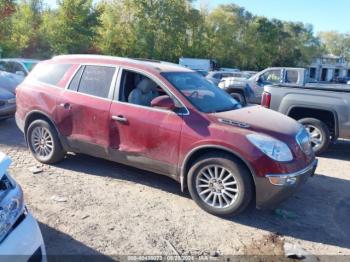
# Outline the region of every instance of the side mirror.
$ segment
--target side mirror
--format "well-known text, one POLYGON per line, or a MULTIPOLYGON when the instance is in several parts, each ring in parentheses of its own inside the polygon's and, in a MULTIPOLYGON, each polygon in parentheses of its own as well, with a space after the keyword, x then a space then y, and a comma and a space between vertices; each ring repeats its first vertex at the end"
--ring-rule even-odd
POLYGON ((24 78, 25 74, 23 71, 16 71, 15 74, 21 76, 23 76, 24 78))
POLYGON ((259 76, 257 76, 255 80, 256 80, 257 83, 261 83, 262 81, 260 74, 259 76))
POLYGON ((156 107, 168 110, 174 110, 176 107, 173 100, 167 95, 163 95, 155 98, 151 101, 151 107, 156 107))

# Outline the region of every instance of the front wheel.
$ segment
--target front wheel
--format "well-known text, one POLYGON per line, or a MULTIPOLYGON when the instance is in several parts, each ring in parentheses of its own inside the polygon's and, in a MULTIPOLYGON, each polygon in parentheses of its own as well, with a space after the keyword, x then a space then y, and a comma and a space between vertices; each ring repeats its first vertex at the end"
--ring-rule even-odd
POLYGON ((188 175, 188 186, 191 197, 200 207, 211 214, 223 216, 228 215, 236 215, 244 210, 248 206, 251 201, 253 193, 253 185, 249 171, 239 162, 235 160, 228 155, 218 153, 220 154, 207 154, 197 160, 195 164, 190 169, 188 175))
POLYGON ((313 118, 305 118, 298 121, 301 123, 309 133, 312 147, 316 155, 319 155, 325 151, 328 147, 330 143, 331 139, 331 137, 329 129, 325 123, 317 119, 313 118))
POLYGON ((39 162, 47 164, 52 164, 60 161, 65 157, 65 153, 60 142, 56 131, 50 124, 43 120, 34 120, 29 126, 27 132, 27 140, 30 150, 33 155, 39 162))

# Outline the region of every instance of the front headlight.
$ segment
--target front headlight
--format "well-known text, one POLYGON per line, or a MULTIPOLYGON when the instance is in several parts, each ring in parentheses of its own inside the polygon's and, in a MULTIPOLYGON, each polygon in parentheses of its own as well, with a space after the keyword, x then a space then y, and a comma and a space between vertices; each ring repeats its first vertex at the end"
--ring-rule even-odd
POLYGON ((0 181, 1 186, 0 191, 4 197, 0 203, 0 243, 5 239, 8 234, 19 217, 24 211, 23 192, 19 185, 18 185, 5 174, 0 181))
POLYGON ((299 146, 302 150, 302 151, 308 155, 310 155, 313 151, 311 143, 310 136, 306 129, 302 127, 299 131, 296 136, 296 140, 299 146))
POLYGON ((248 136, 247 134, 247 139, 264 153, 271 158, 277 161, 282 162, 287 162, 293 160, 293 156, 291 151, 287 145, 283 142, 269 136, 258 134, 249 134, 248 136))

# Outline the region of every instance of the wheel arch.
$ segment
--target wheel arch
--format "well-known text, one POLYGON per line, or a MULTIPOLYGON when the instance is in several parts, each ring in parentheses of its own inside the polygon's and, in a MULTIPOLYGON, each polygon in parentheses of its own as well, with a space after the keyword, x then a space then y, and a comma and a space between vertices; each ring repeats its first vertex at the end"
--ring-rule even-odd
POLYGON ((67 149, 68 149, 68 147, 66 143, 64 143, 64 139, 62 139, 62 137, 57 127, 51 117, 47 114, 41 111, 37 110, 34 110, 32 111, 26 115, 24 122, 24 136, 27 144, 27 130, 31 122, 32 123, 34 121, 39 119, 47 121, 51 127, 52 126, 54 128, 58 135, 59 140, 64 148, 67 149))
POLYGON ((180 176, 181 189, 183 192, 186 186, 187 188, 187 175, 190 168, 196 159, 205 154, 211 152, 220 152, 225 153, 232 156, 232 157, 236 159, 244 165, 249 171, 251 175, 252 179, 254 183, 254 193, 255 191, 255 181, 256 177, 255 172, 253 168, 246 159, 236 152, 235 151, 223 146, 215 145, 204 145, 195 148, 190 151, 186 156, 181 167, 180 176))
POLYGON ((334 137, 337 138, 339 137, 339 122, 337 112, 334 110, 329 108, 325 108, 309 106, 301 106, 295 105, 297 106, 291 106, 288 110, 286 115, 296 120, 299 120, 305 118, 315 118, 323 122, 327 125, 331 132, 334 137))

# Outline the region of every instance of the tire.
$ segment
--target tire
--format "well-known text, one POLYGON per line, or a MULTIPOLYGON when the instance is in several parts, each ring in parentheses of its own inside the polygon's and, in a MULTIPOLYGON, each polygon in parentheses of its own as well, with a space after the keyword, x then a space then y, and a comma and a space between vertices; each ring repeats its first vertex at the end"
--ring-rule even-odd
POLYGON ((43 120, 39 119, 32 122, 29 126, 26 133, 27 142, 30 150, 34 157, 40 162, 46 164, 53 164, 61 161, 64 157, 66 152, 64 151, 59 139, 56 131, 50 124, 43 120), (45 139, 43 140, 39 138, 45 139))
POLYGON ((232 97, 238 101, 242 106, 246 106, 246 104, 247 104, 244 96, 240 93, 230 93, 231 97, 232 97))
POLYGON ((317 119, 313 118, 305 118, 298 121, 300 123, 304 126, 309 133, 311 137, 311 143, 314 151, 316 155, 319 155, 323 153, 328 147, 331 141, 331 135, 329 129, 325 123, 317 119))
MULTIPOLYGON (((202 156, 193 164, 188 173, 187 182, 189 191, 192 198, 201 208, 211 214, 221 216, 236 215, 245 210, 251 201, 253 194, 253 184, 251 175, 247 168, 238 161, 226 154, 220 153, 210 153, 202 156), (210 176, 209 172, 207 168, 210 168, 214 177, 215 177, 215 166, 222 167, 227 171, 224 176, 218 175, 214 185, 212 183, 212 189, 210 189, 210 183, 203 182, 202 178, 209 181, 202 173, 203 169, 206 174, 210 176), (214 192, 211 190, 217 190, 218 185, 224 187, 224 189, 214 192), (235 198, 230 197, 226 194, 228 193, 235 196, 235 198), (232 174, 233 178, 227 173, 228 171, 232 174), (207 183, 209 187, 202 187, 207 183), (208 193, 203 192, 209 189, 208 193), (236 193, 231 191, 236 189, 236 193), (211 194, 215 194, 210 197, 208 196, 211 194), (207 202, 204 200, 209 197, 207 202), (225 186, 221 185, 225 182, 225 186), (236 183, 236 185, 232 185, 232 183, 236 183), (230 191, 227 190, 230 186, 230 191), (226 191, 227 193, 222 193, 226 191)), ((217 174, 221 173, 222 169, 218 169, 217 174)))

